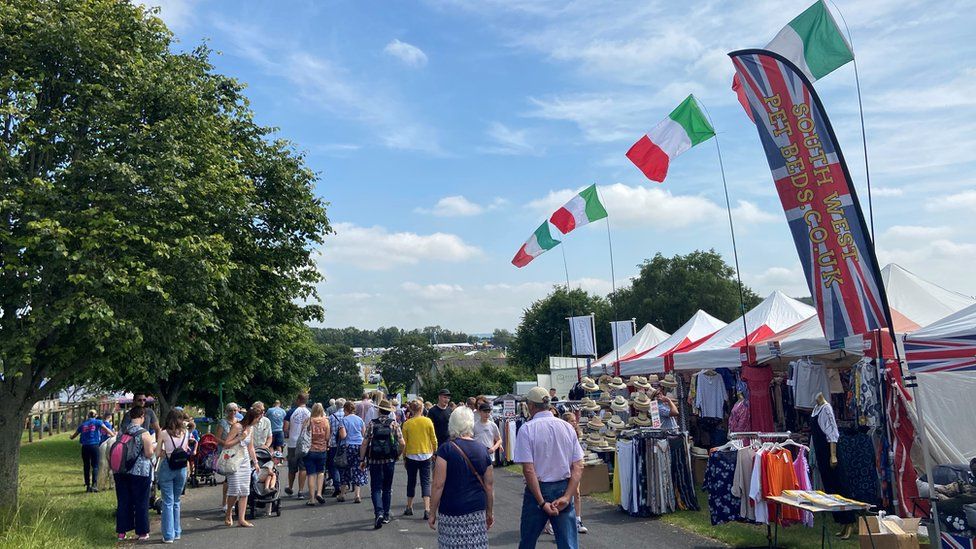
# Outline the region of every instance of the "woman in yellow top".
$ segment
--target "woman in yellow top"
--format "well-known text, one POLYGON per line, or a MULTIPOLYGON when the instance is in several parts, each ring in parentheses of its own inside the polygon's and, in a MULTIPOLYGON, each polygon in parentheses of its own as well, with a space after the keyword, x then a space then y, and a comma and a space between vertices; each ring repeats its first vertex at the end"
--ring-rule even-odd
POLYGON ((416 490, 416 482, 419 473, 421 488, 421 492, 424 504, 424 520, 428 520, 430 509, 431 477, 431 464, 433 456, 437 449, 437 440, 432 420, 422 414, 423 404, 418 399, 410 402, 408 406, 412 416, 401 427, 402 433, 405 443, 404 453, 405 457, 404 463, 407 474, 407 497, 406 508, 403 514, 408 517, 413 515, 412 505, 416 490))

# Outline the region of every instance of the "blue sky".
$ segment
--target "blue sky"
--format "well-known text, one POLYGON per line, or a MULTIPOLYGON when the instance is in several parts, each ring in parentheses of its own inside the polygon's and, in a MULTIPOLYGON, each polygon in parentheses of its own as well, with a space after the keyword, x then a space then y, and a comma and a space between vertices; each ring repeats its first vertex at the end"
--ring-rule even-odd
MULTIPOLYGON (((331 203, 328 213, 338 233, 328 239, 317 262, 327 279, 319 289, 326 311, 325 326, 442 326, 474 332, 516 327, 523 309, 566 278, 558 248, 518 270, 509 263, 516 250, 546 216, 579 189, 597 182, 610 215, 618 286, 627 282, 644 258, 714 248, 733 262, 715 146, 709 141, 678 158, 663 186, 646 180, 624 156, 628 147, 692 92, 709 108, 721 141, 733 205, 743 280, 763 295, 779 288, 792 295, 809 295, 758 139, 729 88, 733 72, 727 51, 763 45, 810 1, 578 2, 486 0, 232 2, 228 1, 167 0, 156 2, 183 49, 208 41, 217 70, 245 81, 256 117, 307 152, 309 165, 321 175, 316 192, 331 203)), ((967 1, 840 1, 851 30, 860 72, 870 153, 877 247, 882 265, 894 261, 937 284, 971 295, 976 294, 976 174, 976 46, 971 39, 976 17, 967 1)), ((867 208, 853 69, 850 64, 816 83, 867 208)), ((564 242, 571 284, 604 294, 611 288, 606 226, 601 222, 571 234, 564 242)))

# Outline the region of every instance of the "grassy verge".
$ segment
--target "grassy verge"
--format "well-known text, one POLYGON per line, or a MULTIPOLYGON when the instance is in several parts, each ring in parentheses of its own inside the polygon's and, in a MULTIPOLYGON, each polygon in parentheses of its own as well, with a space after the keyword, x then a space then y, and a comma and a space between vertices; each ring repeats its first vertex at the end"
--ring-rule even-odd
MULTIPOLYGON (((725 543, 733 547, 754 547, 767 545, 766 526, 737 523, 728 523, 717 526, 711 525, 707 502, 707 494, 699 488, 697 492, 701 511, 682 511, 661 516, 661 521, 704 537, 725 543)), ((796 527, 780 528, 778 538, 779 546, 791 548, 817 547, 820 543, 821 529, 821 521, 825 519, 822 514, 817 516, 814 528, 796 527)), ((850 540, 844 541, 832 536, 831 541, 833 547, 852 548, 859 546, 856 536, 850 540)), ((587 495, 609 505, 615 505, 612 491, 587 495)), ((503 470, 519 475, 523 473, 520 465, 508 465, 503 470)), ((828 536, 841 529, 828 517, 828 536)))
POLYGON ((80 445, 77 440, 69 440, 67 433, 22 445, 19 472, 19 508, 8 528, 0 534, 0 548, 111 547, 115 545, 114 522, 115 499, 114 492, 108 491, 92 494, 85 493, 81 469, 80 445))

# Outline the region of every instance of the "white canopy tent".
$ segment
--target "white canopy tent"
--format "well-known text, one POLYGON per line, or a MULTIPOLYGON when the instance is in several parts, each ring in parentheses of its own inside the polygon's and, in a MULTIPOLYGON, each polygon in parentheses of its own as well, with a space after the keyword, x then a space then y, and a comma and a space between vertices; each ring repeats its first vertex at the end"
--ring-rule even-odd
POLYGON ((626 359, 622 357, 620 363, 620 375, 641 375, 664 372, 665 366, 665 355, 691 349, 705 341, 719 330, 726 326, 726 323, 699 309, 694 315, 669 337, 654 347, 640 354, 636 354, 626 359))
MULTIPOLYGON (((653 348, 666 339, 671 335, 648 323, 632 337, 616 350, 610 352, 593 362, 590 366, 591 370, 606 368, 609 372, 618 358, 622 361, 626 358, 645 353, 653 348)), ((583 366, 580 370, 586 370, 583 366)))

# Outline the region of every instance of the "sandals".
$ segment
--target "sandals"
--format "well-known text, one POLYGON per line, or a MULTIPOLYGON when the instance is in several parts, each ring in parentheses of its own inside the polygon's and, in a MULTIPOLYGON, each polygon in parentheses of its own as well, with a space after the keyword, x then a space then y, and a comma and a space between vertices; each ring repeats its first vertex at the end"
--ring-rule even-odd
POLYGON ((225 518, 224 523, 227 527, 232 527, 233 525, 233 520, 231 519, 226 519, 225 518))
POLYGON ((308 500, 307 502, 306 500, 305 506, 313 507, 317 504, 312 500, 308 500))
POLYGON ((362 501, 361 497, 357 497, 354 499, 354 503, 358 504, 362 502, 362 501))
POLYGON ((249 528, 254 526, 254 524, 246 521, 242 521, 237 525, 240 527, 245 528, 249 528))

